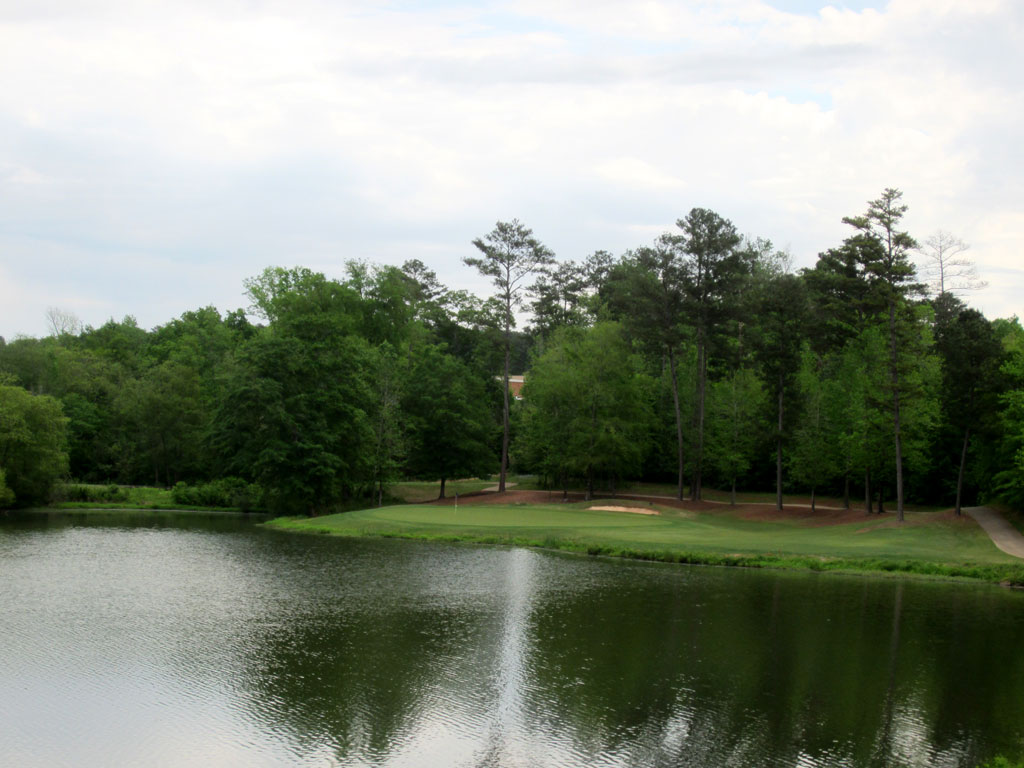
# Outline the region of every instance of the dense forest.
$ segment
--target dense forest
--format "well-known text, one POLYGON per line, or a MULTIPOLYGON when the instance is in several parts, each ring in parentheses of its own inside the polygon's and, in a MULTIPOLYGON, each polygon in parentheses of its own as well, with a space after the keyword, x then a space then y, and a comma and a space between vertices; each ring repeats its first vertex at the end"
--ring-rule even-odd
POLYGON ((478 240, 465 266, 493 280, 494 294, 483 298, 444 287, 428 267, 415 259, 397 267, 349 262, 340 281, 303 268, 269 268, 244 284, 251 306, 223 314, 209 306, 148 331, 129 318, 83 329, 71 315, 50 310, 51 336, 0 341, 0 507, 44 502, 58 481, 176 486, 185 494, 213 488, 239 506, 316 515, 358 501, 382 503, 389 482, 408 477, 444 480, 499 472, 503 488, 507 469, 540 475, 551 487, 611 491, 637 479, 672 481, 680 498, 700 499, 704 488, 777 491, 835 494, 872 512, 891 502, 902 519, 904 500, 958 506, 986 497, 1024 506, 1024 332, 1017 318, 990 320, 963 302, 961 242, 944 235, 920 245, 900 227, 905 208, 898 190, 888 189, 860 215, 845 217, 850 236, 819 256, 815 267, 795 272, 769 241, 740 236, 730 220, 696 207, 657 240, 616 257, 602 250, 579 262, 559 260, 519 221, 503 222, 478 240), (508 374, 526 373, 522 401, 508 397, 508 374), (934 274, 916 275, 913 259, 930 255, 934 274))

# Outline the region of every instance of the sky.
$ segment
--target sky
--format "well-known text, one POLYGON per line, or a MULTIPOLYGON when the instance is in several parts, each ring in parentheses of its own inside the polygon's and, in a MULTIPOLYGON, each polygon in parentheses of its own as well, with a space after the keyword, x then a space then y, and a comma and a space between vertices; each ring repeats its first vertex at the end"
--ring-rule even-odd
POLYGON ((1024 314, 1024 52, 1024 4, 1016 0, 885 0, 823 4, 814 0, 513 0, 488 2, 373 0, 0 0, 0 337, 47 335, 47 309, 58 308, 93 326, 129 315, 147 329, 209 304, 223 311, 248 306, 242 282, 269 266, 305 266, 339 278, 349 260, 396 265, 419 258, 448 286, 488 294, 489 284, 461 261, 497 221, 518 218, 561 259, 582 259, 599 248, 617 254, 650 243, 694 207, 712 208, 748 236, 769 238, 800 269, 852 232, 840 219, 861 213, 887 186, 903 190, 906 229, 921 241, 941 229, 971 244, 969 255, 990 286, 966 298, 990 318, 1024 314))

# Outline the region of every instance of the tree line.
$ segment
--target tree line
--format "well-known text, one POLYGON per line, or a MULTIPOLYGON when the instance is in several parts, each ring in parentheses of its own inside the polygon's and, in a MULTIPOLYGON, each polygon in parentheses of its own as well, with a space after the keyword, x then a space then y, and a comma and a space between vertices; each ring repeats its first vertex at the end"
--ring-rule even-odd
POLYGON ((869 514, 891 499, 901 520, 905 500, 960 506, 985 496, 1024 504, 1024 333, 1017 318, 990 321, 954 295, 952 275, 963 276, 963 243, 948 235, 927 241, 940 278, 933 291, 919 283, 912 260, 918 243, 900 227, 906 208, 898 190, 887 189, 859 215, 845 217, 850 236, 818 257, 816 266, 793 273, 787 257, 766 240, 741 236, 731 221, 708 209, 694 208, 654 242, 615 256, 601 250, 580 261, 558 261, 528 227, 513 219, 474 241, 465 263, 494 283, 488 298, 448 289, 418 260, 396 267, 350 262, 340 280, 302 268, 269 268, 244 284, 251 306, 223 314, 208 306, 146 331, 129 318, 82 329, 65 313, 51 312, 51 336, 0 343, 0 504, 42 502, 55 478, 168 486, 232 478, 257 490, 262 505, 274 511, 318 514, 361 498, 383 502, 389 482, 409 477, 444 481, 497 472, 502 489, 508 469, 537 474, 552 488, 614 489, 637 479, 674 481, 677 497, 699 500, 708 486, 736 491, 774 489, 781 508, 783 490, 861 497, 869 514), (509 374, 526 373, 524 400, 509 398, 509 374))

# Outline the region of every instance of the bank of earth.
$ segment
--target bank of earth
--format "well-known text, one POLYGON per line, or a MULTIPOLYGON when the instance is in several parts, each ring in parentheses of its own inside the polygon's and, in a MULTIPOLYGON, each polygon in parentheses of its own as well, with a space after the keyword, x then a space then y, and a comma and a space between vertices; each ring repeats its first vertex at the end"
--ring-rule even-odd
POLYGON ((985 581, 1011 586, 1024 586, 1024 561, 999 550, 986 533, 970 516, 957 517, 950 511, 909 511, 903 524, 897 523, 893 513, 866 515, 862 510, 792 506, 780 513, 762 504, 729 505, 709 502, 679 502, 638 497, 559 502, 559 495, 533 491, 513 491, 503 494, 483 493, 426 504, 409 504, 361 510, 314 518, 278 518, 265 524, 280 530, 347 536, 392 537, 534 547, 666 562, 864 573, 869 572, 985 581))

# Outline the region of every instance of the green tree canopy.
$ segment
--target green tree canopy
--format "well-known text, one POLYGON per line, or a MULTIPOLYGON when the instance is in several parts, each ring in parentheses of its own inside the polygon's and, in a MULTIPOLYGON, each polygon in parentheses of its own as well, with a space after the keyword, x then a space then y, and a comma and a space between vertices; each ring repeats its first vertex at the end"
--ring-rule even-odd
POLYGON ((444 496, 447 479, 486 476, 493 472, 497 463, 494 447, 497 426, 495 406, 497 402, 496 392, 488 391, 488 381, 475 374, 472 370, 439 347, 429 346, 417 349, 404 386, 403 409, 405 416, 408 451, 407 468, 413 477, 441 480, 440 495, 444 496))
POLYGON ((68 465, 67 444, 67 420, 63 415, 60 402, 55 398, 44 395, 33 395, 20 387, 7 384, 0 384, 0 470, 4 475, 0 487, 0 496, 23 506, 46 501, 55 482, 66 474, 68 465))
POLYGON ((667 361, 675 425, 676 495, 679 500, 683 498, 685 462, 684 451, 685 441, 682 405, 680 401, 679 376, 680 355, 690 334, 685 319, 688 286, 685 264, 679 251, 662 237, 654 246, 637 249, 609 268, 601 294, 615 317, 621 320, 639 346, 658 359, 667 361))
POLYGON ((637 367, 621 328, 617 323, 601 322, 589 329, 565 328, 555 334, 547 351, 537 359, 531 368, 524 392, 524 401, 529 415, 523 440, 525 450, 543 458, 543 468, 551 477, 564 481, 570 476, 586 479, 589 499, 596 477, 627 478, 636 476, 647 448, 649 423, 649 387, 637 367))
POLYGON ((271 296, 265 302, 273 321, 241 346, 227 375, 212 431, 212 446, 222 462, 222 473, 250 478, 264 486, 271 506, 279 511, 325 512, 372 478, 370 450, 372 432, 369 415, 375 405, 369 378, 375 369, 373 348, 357 332, 361 316, 360 299, 353 289, 307 270, 294 274, 270 270, 265 273, 256 295, 271 296))

